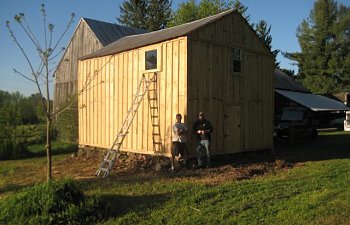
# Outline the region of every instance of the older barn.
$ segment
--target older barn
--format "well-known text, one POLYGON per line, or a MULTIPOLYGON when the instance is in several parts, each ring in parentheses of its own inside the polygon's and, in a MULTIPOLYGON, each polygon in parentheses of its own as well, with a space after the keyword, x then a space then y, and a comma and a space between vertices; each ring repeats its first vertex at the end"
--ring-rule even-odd
POLYGON ((81 57, 96 51, 109 44, 125 36, 136 34, 145 33, 146 31, 139 29, 132 28, 86 18, 81 18, 72 36, 58 65, 54 75, 55 77, 54 107, 57 110, 73 95, 77 94, 78 68, 78 59, 81 57))
MULTIPOLYGON (((154 32, 124 37, 97 51, 82 58, 79 63, 78 88, 84 92, 78 97, 79 117, 79 145, 110 148, 128 112, 142 76, 151 77, 156 75, 157 79, 153 86, 156 102, 157 112, 155 117, 150 108, 150 98, 145 97, 141 103, 121 149, 125 151, 147 154, 158 154, 170 157, 172 129, 176 114, 181 113, 184 117, 184 121, 191 129, 199 111, 204 111, 214 127, 214 131, 212 135, 211 154, 225 154, 253 150, 273 148, 273 95, 274 58, 268 49, 241 15, 233 10, 175 27, 154 32), (155 133, 155 123, 159 123, 159 130, 155 133), (155 142, 161 145, 155 148, 155 142)), ((194 137, 190 131, 187 136, 190 152, 194 154, 194 137)))

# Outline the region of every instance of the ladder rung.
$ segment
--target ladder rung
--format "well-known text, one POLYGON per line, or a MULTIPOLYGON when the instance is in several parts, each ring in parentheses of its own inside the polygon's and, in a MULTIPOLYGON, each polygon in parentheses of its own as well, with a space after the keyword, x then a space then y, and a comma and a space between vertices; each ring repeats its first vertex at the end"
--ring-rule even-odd
POLYGON ((108 172, 109 171, 108 168, 99 168, 100 171, 108 172))
POLYGON ((162 142, 153 142, 153 144, 162 144, 162 142))
POLYGON ((149 98, 149 100, 157 100, 157 98, 149 98))
POLYGON ((161 126, 158 124, 152 124, 152 126, 157 127, 161 126))

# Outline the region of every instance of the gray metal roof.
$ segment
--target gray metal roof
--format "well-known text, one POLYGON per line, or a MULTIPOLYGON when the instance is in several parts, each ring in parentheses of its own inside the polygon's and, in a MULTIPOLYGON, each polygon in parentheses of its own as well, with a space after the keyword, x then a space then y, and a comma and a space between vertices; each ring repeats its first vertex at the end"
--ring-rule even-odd
POLYGON ((204 26, 209 23, 213 22, 229 14, 238 12, 233 10, 229 10, 222 13, 208 17, 188 23, 173 27, 153 32, 136 35, 127 36, 120 39, 93 53, 85 56, 81 58, 82 60, 92 58, 104 56, 113 54, 129 50, 148 45, 157 43, 171 39, 186 35, 204 26))
POLYGON ((303 92, 310 93, 310 91, 292 78, 290 77, 282 71, 280 69, 276 68, 274 73, 275 77, 275 89, 282 89, 286 90, 303 92))
POLYGON ((105 22, 91 19, 87 18, 82 18, 87 24, 91 29, 100 43, 104 46, 105 46, 125 36, 139 34, 148 32, 145 30, 136 28, 132 28, 115 24, 105 22))
POLYGON ((326 96, 317 95, 310 93, 304 93, 292 91, 284 90, 274 90, 278 93, 314 111, 345 111, 350 109, 350 108, 346 106, 342 103, 338 101, 325 97, 326 96))

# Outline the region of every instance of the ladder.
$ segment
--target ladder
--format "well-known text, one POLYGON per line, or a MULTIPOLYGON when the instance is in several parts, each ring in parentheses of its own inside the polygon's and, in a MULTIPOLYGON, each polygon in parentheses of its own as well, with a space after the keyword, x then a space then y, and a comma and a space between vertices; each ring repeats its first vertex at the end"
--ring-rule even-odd
POLYGON ((114 165, 115 161, 119 154, 120 149, 134 118, 141 103, 145 94, 148 90, 151 83, 155 81, 156 83, 156 74, 155 72, 153 78, 146 78, 144 74, 143 74, 138 86, 137 90, 132 103, 128 111, 125 119, 120 130, 115 139, 111 147, 107 152, 102 161, 96 173, 96 177, 102 175, 103 178, 107 177, 112 169, 114 165))
POLYGON ((153 76, 152 82, 148 91, 148 98, 150 113, 152 129, 152 134, 153 150, 156 154, 162 152, 162 144, 160 128, 159 113, 158 101, 157 84, 157 76, 153 76))

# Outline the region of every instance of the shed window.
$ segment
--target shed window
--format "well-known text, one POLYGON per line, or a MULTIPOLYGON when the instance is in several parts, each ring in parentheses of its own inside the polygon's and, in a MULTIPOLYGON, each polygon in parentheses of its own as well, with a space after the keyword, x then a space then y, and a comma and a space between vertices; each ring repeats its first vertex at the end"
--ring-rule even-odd
POLYGON ((233 72, 241 72, 241 49, 237 48, 234 48, 233 51, 233 72))
POLYGON ((157 69, 157 50, 152 50, 148 51, 145 51, 145 70, 150 70, 157 69))

